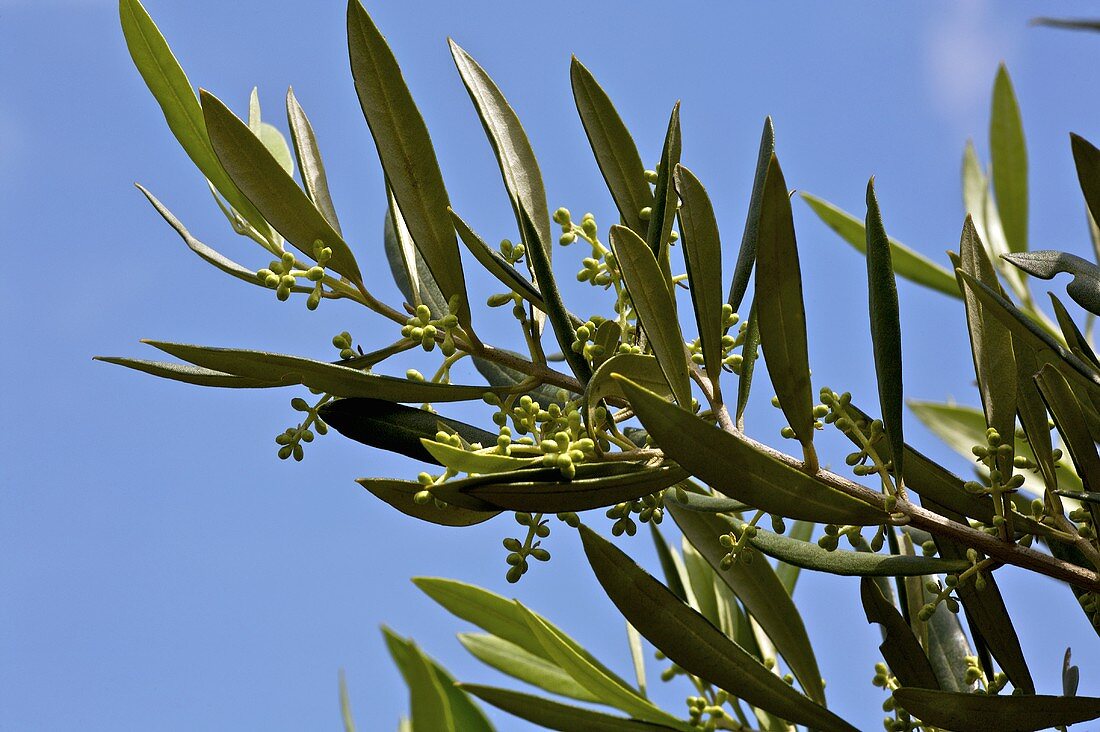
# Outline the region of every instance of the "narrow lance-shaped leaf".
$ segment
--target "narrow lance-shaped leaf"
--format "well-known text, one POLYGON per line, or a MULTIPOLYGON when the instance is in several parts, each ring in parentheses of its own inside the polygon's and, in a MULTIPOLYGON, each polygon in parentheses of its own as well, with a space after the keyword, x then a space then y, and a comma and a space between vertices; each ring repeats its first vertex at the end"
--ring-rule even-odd
POLYGON ((328 267, 361 285, 362 276, 353 255, 345 242, 249 128, 218 99, 207 91, 200 90, 203 112, 212 145, 228 175, 278 232, 308 257, 315 257, 315 243, 319 241, 333 252, 328 267))
POLYGON ((619 381, 612 377, 616 374, 623 375, 650 390, 662 395, 671 394, 666 378, 655 358, 650 355, 625 353, 615 355, 603 363, 594 373, 585 392, 586 424, 594 428, 599 428, 596 417, 596 410, 603 399, 625 400, 619 381))
POLYGON ((702 616, 679 600, 664 586, 632 561, 628 555, 583 525, 580 530, 585 552, 599 582, 618 609, 638 631, 681 668, 750 703, 790 721, 823 731, 856 729, 842 719, 794 689, 722 633, 702 616))
POLYGON ((814 405, 810 375, 802 284, 792 212, 788 190, 777 157, 772 154, 763 190, 756 270, 756 305, 765 364, 783 412, 795 436, 802 445, 808 471, 816 472, 818 465, 813 443, 814 423, 813 409, 814 405))
POLYGON ((867 267, 872 341, 880 403, 885 431, 893 452, 894 477, 899 490, 903 483, 904 438, 902 425, 903 395, 901 333, 898 298, 889 243, 883 223, 872 179, 867 186, 867 267))
POLYGON ((130 54, 145 82, 160 106, 171 131, 192 161, 215 188, 246 221, 264 237, 271 233, 266 221, 249 201, 238 189, 222 167, 210 144, 202 111, 194 90, 161 33, 139 0, 121 0, 119 7, 122 28, 130 54))
POLYGON ((696 176, 687 168, 677 164, 674 173, 674 183, 682 202, 679 213, 681 239, 705 368, 709 378, 717 389, 722 365, 722 338, 724 330, 723 318, 721 246, 718 227, 713 208, 706 190, 696 176))
POLYGON ((309 119, 294 94, 293 89, 288 89, 286 100, 288 122, 301 176, 306 192, 322 214, 337 233, 341 233, 339 221, 331 196, 324 164, 319 149, 315 133, 309 119))
POLYGON ((670 236, 676 213, 676 192, 673 180, 673 172, 680 159, 681 149, 680 120, 679 113, 680 105, 678 101, 672 110, 657 172, 658 176, 655 186, 653 205, 650 214, 646 236, 646 242, 667 279, 671 277, 670 246, 670 236))
MULTIPOLYGON (((460 239, 481 265, 507 287, 518 294, 538 309, 545 312, 546 306, 539 290, 496 251, 489 246, 456 212, 450 210, 451 217, 460 239)), ((584 322, 572 315, 571 320, 574 326, 578 326, 584 322)))
POLYGON ((775 149, 774 127, 770 115, 765 120, 760 142, 759 150, 745 224, 729 293, 728 301, 735 313, 739 310, 751 278, 753 267, 756 261, 763 190, 769 164, 775 149))
MULTIPOLYGON (((780 561, 775 570, 777 576, 788 594, 792 597, 802 568, 780 561)), ((808 541, 812 535, 815 526, 812 522, 796 521, 788 534, 789 538, 801 541, 808 541)))
POLYGON ((1080 186, 1090 214, 1093 221, 1100 221, 1100 150, 1086 139, 1071 132, 1071 147, 1080 186))
POLYGON ((1088 697, 1065 697, 1041 695, 991 695, 964 693, 953 693, 908 687, 893 691, 893 695, 898 704, 926 724, 959 732, 983 732, 994 729, 1006 732, 1031 732, 1089 721, 1100 717, 1100 698, 1088 697))
POLYGON ((424 490, 424 486, 416 481, 385 478, 361 478, 356 481, 370 493, 403 514, 424 521, 442 526, 457 527, 465 527, 485 522, 495 517, 500 512, 491 508, 476 510, 450 505, 440 507, 434 500, 423 504, 415 503, 414 496, 424 490))
POLYGON ((642 209, 653 206, 654 197, 644 176, 645 170, 634 141, 608 96, 586 67, 574 56, 571 63, 570 75, 574 99, 582 123, 598 165, 620 214, 622 223, 640 236, 646 236, 648 225, 641 217, 642 209))
POLYGON ((762 510, 790 518, 826 523, 857 525, 875 525, 885 520, 885 514, 871 506, 841 492, 770 454, 756 449, 741 438, 722 430, 690 412, 668 402, 658 395, 623 377, 616 376, 643 425, 670 458, 717 491, 762 510))
POLYGON ((250 96, 248 124, 249 128, 262 143, 279 165, 289 176, 293 177, 294 164, 289 144, 281 132, 274 126, 262 120, 260 107, 258 87, 254 87, 250 96))
POLYGON ((391 274, 407 303, 415 308, 426 304, 434 318, 443 317, 448 311, 448 305, 425 262, 416 247, 401 211, 391 190, 387 184, 387 197, 388 203, 384 228, 384 247, 391 274))
POLYGON ((1080 330, 1059 298, 1053 292, 1049 294, 1059 327, 1066 342, 1072 352, 1084 361, 1093 365, 1100 369, 1100 362, 1084 334, 1080 330))
POLYGON ((882 627, 883 642, 880 646, 881 653, 893 673, 904 686, 915 686, 923 688, 939 689, 940 687, 928 658, 912 630, 892 603, 886 599, 872 579, 864 577, 860 585, 863 608, 869 623, 877 623, 882 627))
MULTIPOLYGON (((964 299, 973 360, 987 426, 997 431, 1011 447, 1014 442, 1017 400, 1016 393, 1016 367, 1013 355, 1013 339, 1010 330, 986 309, 982 301, 970 290, 965 288, 964 299)), ((968 274, 992 288, 1000 289, 996 273, 976 232, 972 219, 968 216, 964 224, 960 245, 960 272, 968 274)), ((998 451, 999 466, 1003 475, 1010 476, 1012 455, 1002 456, 998 451)))
POLYGON ((491 705, 545 729, 572 732, 579 730, 590 732, 660 732, 677 729, 669 726, 611 715, 511 690, 472 684, 462 684, 461 688, 491 705))
MULTIPOLYGON (((890 239, 893 266, 898 276, 947 295, 955 297, 961 297, 957 282, 950 271, 893 239, 890 239)), ((866 236, 864 222, 824 200, 806 193, 800 193, 801 197, 821 219, 843 239, 860 252, 865 252, 866 236)))
POLYGON ((785 659, 808 696, 822 704, 826 702, 820 671, 800 614, 769 563, 765 561, 742 562, 736 561, 726 567, 722 567, 722 559, 728 552, 719 542, 719 536, 730 533, 731 525, 720 515, 702 513, 684 509, 677 503, 669 501, 665 505, 683 534, 710 565, 714 572, 736 595, 785 659))
POLYGON ((680 559, 669 545, 654 522, 649 522, 652 538, 665 579, 666 584, 676 597, 686 603, 690 602, 687 588, 686 571, 680 559))
POLYGON ((552 693, 584 701, 598 703, 599 699, 575 681, 556 664, 533 654, 511 642, 489 634, 461 633, 457 636, 461 644, 477 659, 503 673, 552 693))
POLYGON ((1017 413, 1028 444, 1033 454, 1046 488, 1052 489, 1058 485, 1058 479, 1046 407, 1032 377, 1040 370, 1040 364, 1035 351, 1021 340, 1013 338, 1013 353, 1017 374, 1017 413))
POLYGON ((458 246, 448 212, 449 199, 426 125, 405 83, 400 69, 388 45, 359 0, 349 0, 347 16, 349 52, 353 77, 359 101, 377 148, 381 164, 417 247, 447 301, 457 296, 461 300, 458 315, 461 324, 469 329, 470 313, 458 246))
POLYGON ((1076 469, 1081 478, 1085 491, 1100 491, 1100 456, 1097 451, 1096 444, 1088 431, 1080 403, 1064 378, 1054 367, 1047 365, 1042 367, 1034 378, 1076 469))
POLYGON ((283 380, 254 379, 236 376, 188 364, 181 364, 120 357, 96 356, 93 360, 119 365, 166 379, 202 386, 228 388, 269 388, 291 385, 283 380))
POLYGON ((760 343, 760 333, 756 305, 754 300, 749 315, 742 347, 742 360, 738 383, 738 392, 735 416, 736 426, 743 431, 744 421, 744 414, 747 407, 760 343))
POLYGON ((990 123, 990 149, 992 168, 992 182, 1001 221, 1009 248, 1016 252, 1026 251, 1028 244, 1028 166, 1026 146, 1019 107, 1007 69, 1003 63, 999 67, 994 86, 990 123))
POLYGON ((676 315, 675 303, 667 277, 644 242, 631 230, 622 226, 613 226, 610 230, 610 241, 640 323, 647 335, 654 354, 679 404, 687 409, 691 404, 689 375, 685 344, 676 315))

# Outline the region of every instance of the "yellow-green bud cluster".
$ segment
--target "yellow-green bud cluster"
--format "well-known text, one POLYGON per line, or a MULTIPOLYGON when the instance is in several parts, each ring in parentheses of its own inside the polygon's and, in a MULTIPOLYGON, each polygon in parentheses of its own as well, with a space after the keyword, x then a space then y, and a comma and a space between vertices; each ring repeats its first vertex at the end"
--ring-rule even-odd
POLYGON ((522 242, 514 245, 509 239, 503 239, 499 245, 499 250, 502 256, 511 264, 516 264, 525 254, 525 246, 522 242))
POLYGON ((328 431, 328 425, 318 416, 318 409, 329 400, 329 396, 325 395, 315 405, 311 405, 300 397, 296 397, 291 400, 291 407, 296 411, 305 413, 303 420, 295 426, 288 428, 274 438, 278 447, 278 457, 283 460, 293 457, 295 461, 302 461, 304 457, 303 443, 311 443, 315 438, 315 434, 325 435, 328 431))
POLYGON ((727 570, 736 563, 747 564, 752 564, 754 552, 750 542, 757 536, 758 530, 754 524, 746 524, 743 528, 740 536, 732 532, 719 536, 719 543, 727 552, 720 561, 720 567, 727 570))
POLYGON ((433 318, 430 308, 423 304, 416 307, 415 312, 401 329, 401 336, 418 344, 427 352, 432 352, 438 343, 443 356, 452 356, 456 351, 454 333, 459 324, 457 313, 460 307, 460 299, 456 294, 448 304, 448 313, 438 318, 433 318))
POLYGON ((515 516, 516 523, 528 529, 526 539, 522 542, 517 538, 511 537, 503 539, 503 546, 509 552, 506 558, 506 562, 509 566, 506 576, 508 583, 517 583, 529 568, 528 557, 541 562, 549 561, 551 557, 550 552, 541 547, 541 540, 549 537, 551 531, 547 520, 543 519, 543 514, 532 514, 518 511, 515 516))
POLYGON ((306 304, 308 309, 315 310, 318 306, 323 295, 322 281, 325 275, 325 268, 332 255, 331 249, 318 239, 314 244, 314 257, 318 264, 306 269, 296 268, 296 258, 292 252, 283 252, 281 259, 270 262, 268 267, 257 271, 257 279, 266 286, 276 291, 277 300, 286 301, 297 284, 299 278, 305 279, 312 284, 306 304))
POLYGON ((333 337, 332 342, 333 347, 339 350, 339 355, 342 360, 349 360, 359 355, 353 348, 353 338, 349 332, 344 331, 333 337))
POLYGON ((598 327, 597 323, 593 320, 590 320, 577 328, 575 332, 575 339, 571 345, 571 350, 576 353, 583 355, 586 360, 593 361, 597 360, 605 355, 605 347, 594 342, 598 327))

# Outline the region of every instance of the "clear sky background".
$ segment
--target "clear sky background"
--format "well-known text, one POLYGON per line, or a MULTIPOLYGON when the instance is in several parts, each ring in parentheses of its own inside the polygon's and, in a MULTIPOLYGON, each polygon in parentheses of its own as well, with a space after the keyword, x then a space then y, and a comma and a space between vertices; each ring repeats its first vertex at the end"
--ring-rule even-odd
MULTIPOLYGON (((465 532, 419 524, 386 508, 352 482, 358 476, 413 476, 419 467, 331 435, 309 446, 303 464, 279 462, 273 437, 296 419, 288 391, 214 391, 167 382, 89 360, 93 354, 153 355, 138 338, 253 347, 331 359, 331 335, 347 328, 365 346, 388 344, 397 329, 361 308, 327 302, 315 313, 224 276, 192 256, 131 185, 146 184, 203 240, 254 268, 267 264, 258 249, 229 230, 129 61, 111 0, 0 0, 0 229, 7 283, 0 291, 4 339, 0 361, 7 424, 0 461, 0 730, 336 729, 337 670, 345 667, 360 729, 392 729, 407 705, 404 688, 381 643, 380 623, 412 636, 461 679, 500 684, 504 679, 471 659, 452 637, 466 627, 419 593, 407 578, 427 574, 463 579, 520 597, 626 674, 630 662, 622 623, 594 581, 573 533, 558 525, 548 544, 555 558, 508 587, 500 540, 518 528, 507 516, 465 532)), ((454 207, 489 238, 515 237, 514 222, 488 145, 450 59, 444 39, 451 34, 489 70, 515 106, 539 155, 551 202, 611 222, 614 212, 572 106, 568 77, 569 54, 576 52, 609 91, 652 166, 674 101, 683 100, 684 160, 708 185, 724 229, 729 273, 744 217, 761 123, 771 113, 788 182, 861 214, 865 183, 875 173, 888 232, 940 262, 962 228, 959 163, 968 136, 986 160, 989 93, 998 61, 1008 62, 1022 106, 1031 160, 1033 247, 1090 252, 1066 133, 1100 139, 1100 100, 1095 93, 1100 36, 1026 27, 1029 16, 1097 14, 1087 2, 701 3, 471 2, 371 2, 368 6, 394 48, 433 134, 454 207)), ((286 130, 282 96, 291 84, 317 130, 343 226, 376 294, 398 303, 380 251, 385 200, 379 166, 350 81, 340 0, 273 2, 147 2, 191 78, 244 113, 250 88, 259 85, 267 119, 286 130)), ((796 201, 815 381, 874 401, 863 261, 796 201)), ((798 592, 835 708, 864 730, 879 727, 881 692, 869 684, 879 638, 859 609, 857 581, 804 574, 798 592)), ((1073 638, 1083 694, 1100 694, 1100 652, 1068 589, 1006 569, 998 576, 1041 691, 1058 694, 1061 655, 1073 638)), ((907 397, 977 403, 959 302, 901 283, 907 397)), ((778 417, 760 380, 750 431, 777 444, 778 417)), ((909 417, 910 440, 963 473, 968 468, 909 417)), ((507 325, 480 304, 495 288, 467 262, 477 319, 507 325)), ((684 687, 662 688, 650 663, 651 685, 670 710, 681 713, 684 687)), ((570 282, 582 253, 558 249, 557 272, 570 282)), ((619 542, 653 565, 648 537, 619 542)), ((841 462, 844 449, 835 442, 827 460, 841 462)), ((497 714, 502 730, 524 727, 497 714)), ((589 289, 566 285, 567 295, 585 296, 589 289)))

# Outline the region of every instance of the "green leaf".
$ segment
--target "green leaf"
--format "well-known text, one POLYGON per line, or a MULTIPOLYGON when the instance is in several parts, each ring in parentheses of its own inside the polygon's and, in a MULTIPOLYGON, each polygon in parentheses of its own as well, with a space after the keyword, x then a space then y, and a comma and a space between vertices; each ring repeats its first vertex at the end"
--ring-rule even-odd
POLYGON ((1067 286, 1067 294, 1083 308, 1094 314, 1100 314, 1100 267, 1076 255, 1052 250, 1039 250, 1037 251, 1004 255, 1003 258, 1022 270, 1040 278, 1049 280, 1059 273, 1068 273, 1073 275, 1073 279, 1067 286))
MULTIPOLYGON (((1013 351, 1014 340, 1008 328, 994 316, 986 312, 984 305, 975 294, 960 281, 960 287, 964 292, 964 299, 973 360, 987 426, 997 431, 1010 446, 1014 443, 1008 439, 1015 431, 1017 405, 1016 366, 1013 351)), ((968 215, 960 239, 959 272, 965 273, 995 290, 1001 289, 996 274, 971 219, 968 215)), ((998 462, 1003 475, 1012 473, 1012 454, 1002 455, 998 452, 998 462)))
POLYGON ((1086 697, 1065 697, 1041 695, 1003 696, 989 696, 982 694, 952 693, 913 688, 902 688, 892 692, 897 703, 926 724, 961 732, 983 732, 994 729, 1006 732, 1029 732, 1088 721, 1100 717, 1100 698, 1086 697))
POLYGON ((424 490, 424 486, 415 481, 383 478, 361 478, 356 481, 373 495, 407 516, 442 526, 463 527, 479 524, 495 517, 500 511, 488 510, 475 510, 449 505, 440 507, 433 500, 423 505, 415 503, 414 495, 424 490))
POLYGON ((288 176, 293 176, 294 166, 293 159, 289 144, 283 134, 274 126, 266 122, 262 122, 257 136, 271 155, 288 176))
POLYGON ((680 222, 681 239, 704 362, 708 377, 717 389, 722 365, 722 338, 724 330, 723 317, 721 247, 718 227, 713 208, 706 190, 696 176, 687 168, 677 164, 674 174, 675 188, 682 202, 678 214, 680 222))
POLYGON ((545 729, 573 732, 580 729, 589 732, 660 732, 679 728, 630 719, 622 718, 510 690, 471 684, 462 684, 461 688, 489 704, 545 729))
POLYGON ((633 666, 638 687, 643 697, 647 697, 647 689, 643 643, 641 635, 627 622, 626 627, 633 666))
POLYGON ((869 505, 842 493, 771 454, 756 450, 741 438, 717 428, 692 413, 671 404, 652 392, 622 377, 615 377, 621 380, 623 389, 640 420, 666 454, 695 476, 721 493, 765 511, 791 518, 826 523, 869 525, 881 523, 885 515, 869 505))
POLYGON ((1006 239, 1010 250, 1017 252, 1027 251, 1028 237, 1028 168, 1027 153, 1019 107, 1007 69, 1003 63, 999 67, 994 86, 990 122, 990 147, 993 189, 1006 239))
POLYGON ((959 274, 966 287, 973 290, 984 305, 983 312, 987 310, 1008 327, 1014 338, 1018 338, 1039 353, 1046 349, 1051 352, 1050 357, 1067 379, 1071 379, 1088 393, 1095 395, 1100 394, 1100 374, 1079 358, 1068 351, 1049 334, 997 292, 964 272, 959 274))
POLYGON ((1056 318, 1063 336, 1072 353, 1082 360, 1100 369, 1100 361, 1097 357, 1087 339, 1077 326, 1063 304, 1054 293, 1048 293, 1051 299, 1056 318))
POLYGON ((674 663, 683 669, 748 702, 793 722, 827 732, 831 730, 855 730, 852 726, 794 689, 723 634, 702 616, 679 600, 663 585, 648 574, 620 550, 583 525, 580 530, 585 552, 598 580, 619 610, 635 628, 674 663))
POLYGON ((784 415, 804 450, 808 467, 815 473, 817 462, 812 443, 814 430, 813 399, 807 348, 806 327, 801 277, 793 219, 788 191, 777 157, 772 154, 763 190, 756 269, 755 304, 759 321, 761 343, 767 369, 784 415))
POLYGON ((144 342, 190 363, 225 373, 262 380, 276 380, 284 385, 301 384, 339 397, 365 397, 397 402, 442 402, 480 399, 488 389, 484 387, 455 385, 413 381, 369 373, 339 365, 281 354, 249 350, 220 348, 154 341, 149 340, 144 342))
POLYGON ((666 378, 654 356, 639 354, 615 354, 597 368, 585 390, 586 424, 598 427, 595 411, 602 400, 607 399, 623 402, 626 398, 619 381, 612 377, 617 374, 624 376, 652 391, 663 396, 671 396, 666 378))
POLYGON ((646 236, 648 225, 640 216, 641 209, 654 206, 654 197, 644 176, 645 169, 634 141, 608 96, 586 67, 574 56, 571 62, 570 76, 574 99, 580 118, 598 165, 620 214, 622 222, 640 236, 646 236))
POLYGON ((752 270, 756 260, 763 189, 770 161, 775 151, 774 129, 770 115, 765 120, 760 142, 754 178, 745 225, 732 280, 728 301, 735 312, 739 310, 752 275, 752 270))
POLYGON ((1050 365, 1042 367, 1034 377, 1044 401, 1052 417, 1086 491, 1100 490, 1100 455, 1097 451, 1096 445, 1086 426, 1086 421, 1079 401, 1062 375, 1050 365))
POLYGON ((724 629, 719 608, 719 600, 716 590, 715 573, 705 559, 694 548, 685 535, 681 542, 682 559, 690 589, 688 604, 719 629, 724 629))
POLYGON ((643 698, 633 689, 622 685, 620 681, 608 675, 582 655, 565 639, 559 631, 517 602, 516 606, 531 632, 554 662, 573 678, 578 683, 606 704, 644 721, 669 725, 688 730, 692 728, 643 698))
POLYGON ((501 672, 551 693, 588 702, 599 703, 599 698, 589 692, 555 664, 531 653, 513 643, 489 634, 459 633, 458 638, 462 645, 477 659, 501 672))
POLYGON ((413 642, 401 638, 384 626, 382 631, 391 656, 399 668, 409 690, 409 705, 413 730, 438 730, 438 732, 457 732, 454 719, 440 680, 436 677, 423 654, 413 642))
MULTIPOLYGON (((475 368, 487 381, 491 386, 510 389, 527 380, 527 375, 516 370, 490 360, 474 356, 473 361, 475 368)), ((573 398, 571 393, 556 386, 548 384, 542 384, 526 393, 536 402, 545 409, 551 404, 561 402, 561 395, 564 390, 568 398, 573 398)))
POLYGON ((1016 368, 1017 400, 1017 413, 1028 444, 1034 455, 1045 487, 1053 487, 1057 485, 1056 465, 1046 408, 1033 378, 1040 368, 1036 352, 1019 339, 1013 339, 1013 356, 1016 368))
POLYGON ((685 344, 676 315, 675 301, 669 286, 669 281, 645 243, 631 230, 623 226, 611 226, 610 241, 640 323, 646 334, 654 354, 676 399, 681 405, 689 406, 691 402, 689 375, 685 344))
POLYGON ((669 545, 654 522, 649 522, 651 535, 667 586, 679 599, 685 603, 689 602, 689 596, 687 586, 689 582, 686 571, 680 558, 669 545))
POLYGON ((191 365, 118 357, 97 356, 92 359, 123 366, 139 371, 163 378, 200 386, 230 388, 267 388, 291 385, 295 383, 282 380, 270 380, 245 378, 191 365))
POLYGON ((904 481, 904 440, 902 427, 903 393, 901 331, 898 298, 889 242, 882 220, 872 178, 867 187, 867 204, 868 208, 866 224, 867 238, 866 251, 871 329, 874 357, 884 428, 894 456, 894 475, 899 487, 904 481))
MULTIPOLYGON (((218 269, 237 278, 254 285, 260 285, 264 284, 258 279, 256 272, 245 267, 230 259, 193 237, 178 219, 150 192, 140 184, 136 184, 138 188, 160 215, 177 233, 191 250, 201 258, 218 269)), ((306 288, 297 287, 296 291, 301 291, 306 288)))
POLYGON ((1062 675, 1063 691, 1063 695, 1070 697, 1075 696, 1078 688, 1079 680, 1079 668, 1071 664, 1071 648, 1067 647, 1064 655, 1062 675))
POLYGON ((314 257, 314 243, 319 240, 333 251, 329 267, 359 285, 362 277, 354 257, 347 245, 296 183, 280 166, 261 141, 221 101, 205 90, 200 90, 203 112, 212 145, 227 174, 277 231, 308 257, 314 257))
MULTIPOLYGON (((503 284, 540 310, 544 312, 546 308, 540 291, 511 265, 504 257, 494 250, 453 210, 449 210, 453 222, 460 239, 483 267, 497 278, 503 284)), ((578 318, 571 321, 576 325, 582 324, 578 318)))
POLYGON ((432 659, 423 654, 413 641, 400 638, 384 626, 383 633, 391 654, 399 667, 410 690, 410 708, 413 729, 440 732, 451 730, 455 732, 493 732, 493 728, 483 713, 462 689, 458 688, 450 674, 432 659))
POLYGON ((388 45, 359 0, 349 0, 347 14, 348 40, 352 74, 361 107, 375 142, 382 167, 418 250, 447 301, 456 296, 461 300, 458 315, 461 324, 469 329, 470 311, 458 246, 448 212, 449 200, 429 134, 423 119, 405 83, 400 69, 388 45))
POLYGON ((825 695, 817 662, 800 614, 769 563, 765 561, 746 563, 735 561, 727 568, 723 568, 721 562, 727 551, 719 542, 719 536, 730 532, 730 524, 720 516, 688 510, 673 501, 666 501, 666 507, 686 538, 709 564, 713 571, 735 594, 784 658, 808 695, 821 704, 825 704, 825 695))
POLYGON ((687 473, 676 465, 648 469, 631 463, 594 463, 576 465, 576 478, 565 479, 557 467, 494 473, 491 481, 478 478, 448 481, 435 487, 432 492, 446 502, 471 508, 492 508, 516 511, 553 513, 585 511, 635 500, 659 491, 684 479, 687 473))
POLYGON ((671 276, 670 249, 670 236, 677 210, 677 200, 675 187, 673 181, 673 172, 680 159, 681 150, 680 121, 679 115, 680 103, 677 102, 672 110, 657 172, 658 176, 655 184, 654 197, 645 240, 667 281, 671 276))
POLYGON ((305 112, 294 95, 293 89, 288 89, 286 103, 288 121, 298 165, 306 192, 322 214, 336 232, 341 233, 338 217, 332 201, 325 169, 313 128, 305 112))
POLYGON ((384 247, 391 274, 406 301, 415 308, 422 304, 428 306, 434 318, 441 318, 449 312, 448 304, 416 246, 391 189, 387 186, 388 209, 384 229, 384 247))
POLYGON ((742 512, 754 509, 748 504, 721 496, 716 496, 709 493, 697 493, 685 490, 683 495, 677 497, 677 505, 687 510, 703 513, 719 513, 742 512))
MULTIPOLYGON (((892 262, 896 275, 939 292, 955 297, 962 297, 957 283, 950 271, 893 239, 890 239, 892 262)), ((807 193, 800 193, 801 197, 822 220, 826 224, 860 252, 865 252, 866 234, 863 222, 828 202, 807 193)))
POLYGON ((1100 220, 1100 150, 1081 136, 1071 133, 1071 147, 1080 186, 1093 221, 1100 220))
POLYGON ((735 414, 735 419, 738 429, 743 429, 744 421, 744 414, 747 407, 760 343, 760 331, 756 307, 754 299, 749 316, 742 348, 742 358, 741 371, 738 382, 738 393, 735 414))
POLYGON ((342 722, 344 728, 344 732, 356 732, 356 729, 350 706, 350 701, 348 693, 345 675, 342 668, 339 675, 339 698, 342 722))
MULTIPOLYGON (((426 450, 435 458, 438 463, 456 472, 476 474, 492 474, 523 469, 532 466, 538 458, 532 457, 522 458, 493 453, 473 452, 429 439, 423 438, 421 442, 426 450)), ((496 449, 495 437, 490 449, 496 449)))
POLYGON ((422 409, 409 407, 378 399, 348 398, 327 403, 318 411, 322 420, 348 438, 367 445, 435 464, 441 464, 421 442, 422 439, 433 439, 440 430, 457 433, 467 442, 495 445, 497 435, 474 426, 422 409))
MULTIPOLYGON (((787 593, 793 597, 794 590, 802 568, 780 561, 775 570, 776 574, 787 593)), ((815 524, 805 521, 796 521, 788 534, 790 538, 802 541, 808 541, 812 535, 815 524)))
POLYGON ((903 685, 934 689, 941 688, 928 658, 909 625, 896 608, 883 594, 872 579, 865 577, 861 581, 861 599, 868 623, 878 623, 882 628, 883 642, 879 647, 883 657, 893 673, 903 685))
MULTIPOLYGON (((982 638, 976 641, 981 649, 976 653, 971 650, 969 642, 963 631, 959 615, 950 611, 942 602, 927 623, 928 647, 928 657, 939 683, 939 688, 945 691, 967 691, 971 685, 966 682, 967 656, 978 655, 983 668, 989 676, 994 673, 987 649, 981 648, 982 638)), ((929 593, 922 588, 925 601, 930 599, 929 593)))
POLYGON ((120 0, 119 10, 122 27, 129 52, 144 81, 158 103, 173 134, 193 162, 219 193, 265 238, 270 234, 270 228, 262 216, 237 188, 219 162, 208 137, 202 109, 191 85, 161 33, 139 0, 120 0))

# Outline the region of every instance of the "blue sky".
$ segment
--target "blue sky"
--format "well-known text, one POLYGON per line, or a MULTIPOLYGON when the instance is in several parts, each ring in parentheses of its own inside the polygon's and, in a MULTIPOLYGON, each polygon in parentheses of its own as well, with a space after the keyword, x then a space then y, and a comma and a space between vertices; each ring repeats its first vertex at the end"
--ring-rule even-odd
MULTIPOLYGON (((339 726, 335 678, 344 667, 361 729, 392 729, 406 705, 402 684, 381 643, 380 622, 416 639, 460 678, 498 684, 502 679, 467 656, 452 636, 466 628, 418 593, 407 577, 426 574, 469 580, 519 598, 573 634, 617 669, 629 669, 625 633, 564 526, 548 541, 555 560, 507 587, 500 539, 513 533, 509 518, 461 532, 416 523, 383 507, 352 482, 361 475, 415 475, 417 466, 330 435, 309 446, 303 464, 277 461, 273 437, 295 419, 289 392, 218 392, 164 382, 89 360, 94 354, 150 355, 138 338, 243 346, 330 358, 330 336, 347 328, 364 346, 388 343, 395 329, 360 309, 326 302, 316 314, 225 277, 191 256, 131 185, 144 183, 204 241, 257 268, 267 260, 227 229, 195 169, 176 145, 125 52, 114 2, 100 0, 0 0, 0 229, 9 275, 0 297, 6 342, 0 359, 9 423, 0 468, 0 729, 321 729, 339 726)), ((369 8, 393 46, 431 130, 455 208, 489 238, 514 237, 514 224, 490 150, 450 60, 444 39, 450 34, 488 69, 514 104, 540 157, 550 201, 610 222, 613 210, 575 115, 568 80, 569 55, 576 52, 608 90, 652 165, 673 103, 683 100, 684 161, 707 183, 724 229, 728 273, 742 226, 762 119, 773 115, 787 182, 860 213, 867 177, 875 174, 888 232, 938 261, 957 242, 962 219, 958 174, 964 142, 972 136, 985 160, 989 92, 998 62, 1008 61, 1023 110, 1031 160, 1033 247, 1089 252, 1066 133, 1100 139, 1100 106, 1091 72, 1100 53, 1100 37, 1025 27, 1033 14, 1089 15, 1089 2, 725 3, 471 3, 369 3, 369 8)), ((244 113, 250 88, 258 84, 267 119, 285 129, 281 100, 291 84, 318 132, 339 213, 373 292, 397 303, 381 254, 382 179, 347 71, 343 2, 149 2, 148 6, 192 79, 244 113)), ((815 382, 874 400, 863 262, 797 204, 815 382)), ((797 593, 829 684, 830 703, 863 729, 878 727, 880 695, 870 684, 878 631, 863 623, 855 582, 805 575, 797 593)), ((907 397, 977 403, 959 303, 901 283, 907 397)), ((1100 655, 1067 589, 1005 569, 1002 586, 1042 692, 1057 693, 1061 653, 1074 636, 1084 693, 1100 694, 1100 655)), ((750 431, 777 443, 778 420, 761 385, 750 431)), ((909 418, 909 439, 961 472, 968 469, 909 418)), ((558 276, 571 281, 577 251, 557 250, 558 276)), ((493 289, 467 264, 475 306, 493 289)), ((676 686, 656 693, 676 713, 686 692, 676 686)), ((647 538, 624 544, 651 561, 647 538)), ((474 317, 504 325, 482 306, 474 317)))

